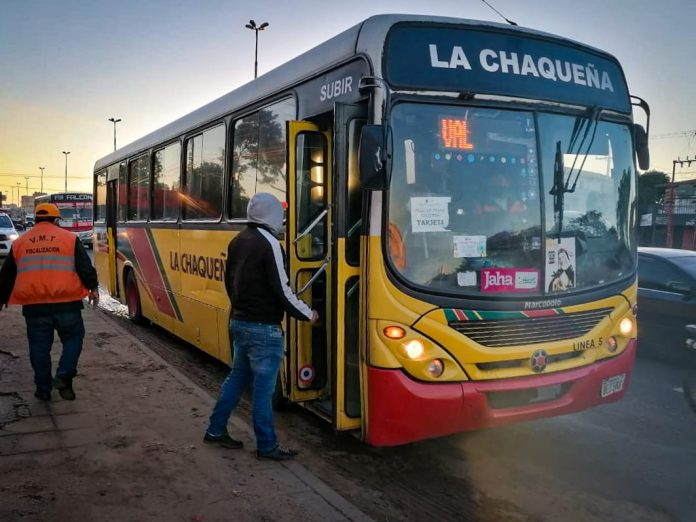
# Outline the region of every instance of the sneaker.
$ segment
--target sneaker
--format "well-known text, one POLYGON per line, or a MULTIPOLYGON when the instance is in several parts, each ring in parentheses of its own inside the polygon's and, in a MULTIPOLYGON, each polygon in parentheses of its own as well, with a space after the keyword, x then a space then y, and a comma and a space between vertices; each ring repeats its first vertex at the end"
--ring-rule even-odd
POLYGON ((72 379, 67 379, 55 377, 53 381, 53 385, 58 391, 62 399, 67 400, 75 400, 76 396, 72 387, 72 379))
POLYGON ((50 401, 51 399, 51 391, 37 389, 34 394, 35 397, 42 401, 50 401))
POLYGON ((257 459, 262 460, 266 460, 283 461, 292 459, 299 454, 299 451, 283 447, 279 445, 274 449, 270 451, 266 452, 256 451, 256 455, 257 459))
POLYGON ((219 436, 214 436, 206 432, 203 440, 207 443, 217 444, 224 448, 231 449, 239 449, 243 447, 243 442, 235 439, 231 438, 228 433, 224 433, 219 436))

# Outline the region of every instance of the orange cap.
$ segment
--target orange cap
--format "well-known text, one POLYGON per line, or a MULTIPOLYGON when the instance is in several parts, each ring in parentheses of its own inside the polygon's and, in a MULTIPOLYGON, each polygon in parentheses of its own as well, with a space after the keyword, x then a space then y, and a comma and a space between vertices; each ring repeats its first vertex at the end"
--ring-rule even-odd
POLYGON ((47 217, 52 218, 61 218, 60 212, 58 208, 55 204, 49 203, 42 203, 37 205, 35 209, 35 218, 45 218, 47 217))

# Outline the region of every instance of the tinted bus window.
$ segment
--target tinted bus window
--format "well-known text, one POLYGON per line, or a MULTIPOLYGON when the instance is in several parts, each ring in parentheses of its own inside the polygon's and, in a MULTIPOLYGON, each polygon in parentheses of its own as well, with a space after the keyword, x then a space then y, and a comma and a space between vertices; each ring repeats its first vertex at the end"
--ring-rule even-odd
POLYGON ((152 210, 151 219, 156 220, 174 220, 178 219, 179 201, 180 175, 181 148, 179 143, 175 143, 155 152, 154 159, 153 181, 152 188, 152 210))
POLYGON ((95 195, 96 199, 94 203, 94 222, 104 222, 106 214, 106 171, 103 171, 97 174, 95 182, 95 195))
POLYGON ((185 219, 217 219, 221 216, 222 208, 222 196, 225 147, 225 125, 219 125, 187 141, 186 190, 187 194, 185 212, 185 219))
POLYGON ((230 195, 229 214, 231 218, 245 218, 247 203, 256 192, 268 192, 274 194, 281 202, 286 200, 286 167, 285 163, 286 143, 286 122, 295 118, 296 111, 294 99, 286 99, 267 107, 256 113, 247 116, 237 121, 234 128, 233 159, 233 168, 230 183, 230 195))
POLYGON ((117 167, 119 168, 118 181, 119 186, 118 195, 118 221, 125 221, 127 216, 127 182, 126 175, 127 171, 125 162, 123 162, 117 167))
POLYGON ((286 201, 286 121, 295 119, 295 105, 294 100, 288 99, 260 111, 259 116, 259 141, 256 178, 256 192, 267 192, 273 194, 281 201, 286 201))
POLYGON ((129 173, 128 198, 129 203, 128 208, 128 219, 141 221, 148 219, 148 204, 147 191, 149 179, 149 156, 143 156, 130 163, 129 168, 129 173))

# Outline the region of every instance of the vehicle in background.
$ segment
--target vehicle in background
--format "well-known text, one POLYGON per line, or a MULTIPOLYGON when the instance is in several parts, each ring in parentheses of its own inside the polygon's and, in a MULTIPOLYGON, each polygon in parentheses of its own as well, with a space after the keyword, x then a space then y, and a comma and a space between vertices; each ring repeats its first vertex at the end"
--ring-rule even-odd
MULTIPOLYGON (((696 370, 692 369, 685 374, 683 386, 683 391, 690 408, 696 413, 696 370)), ((685 328, 687 335, 686 345, 688 349, 689 355, 692 360, 696 359, 696 324, 688 324, 685 328)))
POLYGON ((640 342, 639 353, 651 358, 682 365, 689 364, 692 358, 683 348, 687 338, 686 325, 696 321, 696 252, 677 249, 640 247, 638 251, 639 310, 638 323, 640 342))
POLYGON ((93 198, 91 193, 72 193, 58 193, 36 197, 35 200, 35 205, 42 203, 52 203, 57 206, 61 214, 59 225, 63 228, 73 232, 79 238, 83 245, 91 247, 93 242, 92 236, 93 232, 93 198))
POLYGON ((9 254, 12 244, 19 236, 13 222, 8 215, 4 213, 0 213, 0 257, 4 257, 9 254))

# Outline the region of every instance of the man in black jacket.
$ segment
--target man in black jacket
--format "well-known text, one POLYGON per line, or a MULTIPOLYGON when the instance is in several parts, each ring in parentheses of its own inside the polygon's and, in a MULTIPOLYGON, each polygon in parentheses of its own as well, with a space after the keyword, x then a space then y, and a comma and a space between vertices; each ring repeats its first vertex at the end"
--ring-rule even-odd
POLYGON ((229 243, 225 279, 226 289, 232 304, 232 317, 230 331, 233 341, 233 366, 222 386, 219 397, 210 418, 209 426, 204 437, 205 442, 216 443, 227 448, 242 448, 242 442, 231 438, 227 431, 227 423, 244 390, 252 384, 252 415, 257 444, 256 458, 281 461, 293 458, 298 452, 279 445, 273 423, 272 399, 281 362, 284 356, 284 345, 281 324, 285 312, 300 320, 317 322, 318 314, 298 298, 289 287, 282 248, 276 237, 283 225, 283 210, 279 201, 269 193, 257 193, 250 200, 247 209, 248 226, 229 243))

